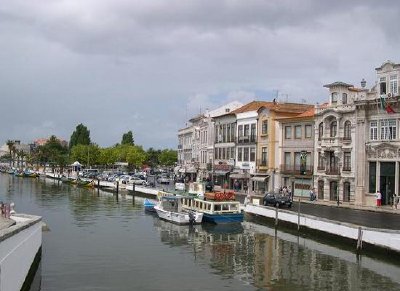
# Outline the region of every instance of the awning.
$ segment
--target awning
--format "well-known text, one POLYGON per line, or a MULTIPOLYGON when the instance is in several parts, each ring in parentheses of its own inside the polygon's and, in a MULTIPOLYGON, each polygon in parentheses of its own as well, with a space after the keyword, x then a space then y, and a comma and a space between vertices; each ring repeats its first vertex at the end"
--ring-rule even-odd
POLYGON ((214 171, 214 175, 220 176, 224 176, 228 173, 230 172, 228 171, 214 171))
POLYGON ((244 174, 238 173, 232 173, 230 176, 231 179, 248 179, 250 178, 250 174, 248 173, 242 173, 244 174))
POLYGON ((270 177, 268 175, 266 176, 255 176, 251 178, 251 180, 259 182, 265 182, 266 179, 270 177))

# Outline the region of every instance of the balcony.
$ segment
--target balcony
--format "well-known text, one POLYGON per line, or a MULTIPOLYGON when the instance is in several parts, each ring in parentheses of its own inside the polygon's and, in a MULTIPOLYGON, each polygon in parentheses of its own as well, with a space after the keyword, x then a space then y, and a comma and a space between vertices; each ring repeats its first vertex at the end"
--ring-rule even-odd
MULTIPOLYGON (((287 165, 285 164, 280 166, 280 171, 282 174, 297 175, 301 175, 300 170, 300 165, 287 165)), ((305 174, 303 175, 312 175, 313 173, 313 165, 306 165, 305 168, 305 174)))
POLYGON ((323 165, 318 165, 317 168, 318 171, 325 171, 325 166, 323 165))
POLYGON ((259 168, 267 168, 268 166, 268 161, 266 160, 259 160, 261 159, 257 160, 257 164, 259 168))
POLYGON ((332 167, 328 167, 326 171, 326 174, 329 175, 339 175, 339 167, 335 166, 330 166, 332 167))
POLYGON ((237 138, 237 143, 240 144, 244 144, 255 143, 256 141, 256 136, 241 136, 237 138))

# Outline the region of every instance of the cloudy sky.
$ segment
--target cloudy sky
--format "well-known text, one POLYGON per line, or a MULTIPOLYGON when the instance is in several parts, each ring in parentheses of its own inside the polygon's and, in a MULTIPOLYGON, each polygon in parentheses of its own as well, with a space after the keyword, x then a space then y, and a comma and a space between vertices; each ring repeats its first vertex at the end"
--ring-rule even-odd
POLYGON ((92 140, 102 146, 109 146, 121 141, 122 133, 133 130, 136 143, 148 148, 177 147, 177 130, 185 126, 185 121, 206 108, 213 109, 234 99, 244 103, 254 100, 270 100, 279 92, 279 100, 298 102, 325 102, 328 93, 322 86, 327 83, 340 80, 357 85, 363 77, 370 87, 375 81, 375 69, 387 59, 400 63, 399 4, 394 1, 290 1, 280 0, 272 1, 232 0, 228 1, 136 0, 0 0, 0 117, 1 123, 0 144, 9 139, 20 139, 24 142, 54 134, 68 140, 77 124, 83 123, 90 129, 92 140))

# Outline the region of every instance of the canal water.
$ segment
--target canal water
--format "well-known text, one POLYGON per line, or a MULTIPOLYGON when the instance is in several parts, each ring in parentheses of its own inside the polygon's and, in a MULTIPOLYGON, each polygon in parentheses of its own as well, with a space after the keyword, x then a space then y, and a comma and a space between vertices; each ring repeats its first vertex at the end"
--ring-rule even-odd
POLYGON ((43 233, 42 260, 31 290, 200 290, 400 290, 400 263, 366 256, 357 257, 351 250, 305 238, 249 222, 234 226, 223 226, 201 225, 193 227, 173 225, 143 211, 142 198, 136 196, 134 204, 131 197, 122 195, 118 200, 110 193, 79 188, 53 181, 14 177, 6 174, 0 174, 0 200, 15 203, 17 212, 40 215, 47 224, 50 230, 43 233))

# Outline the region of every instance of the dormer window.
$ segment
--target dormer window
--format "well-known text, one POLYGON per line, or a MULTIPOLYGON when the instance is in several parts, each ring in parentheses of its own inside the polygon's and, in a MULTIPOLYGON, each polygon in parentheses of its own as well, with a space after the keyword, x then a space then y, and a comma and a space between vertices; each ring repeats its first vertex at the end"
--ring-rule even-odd
POLYGON ((331 95, 331 102, 332 104, 336 104, 338 99, 338 94, 337 92, 333 92, 331 95))
POLYGON ((342 104, 347 104, 347 95, 348 94, 344 93, 342 95, 342 104))
POLYGON ((227 107, 225 110, 226 113, 229 113, 230 111, 229 107, 228 109, 227 107))
POLYGON ((398 86, 397 75, 391 75, 390 78, 390 91, 393 95, 397 95, 398 93, 398 86))
POLYGON ((386 77, 381 77, 380 80, 380 94, 383 95, 387 93, 386 84, 386 77))

